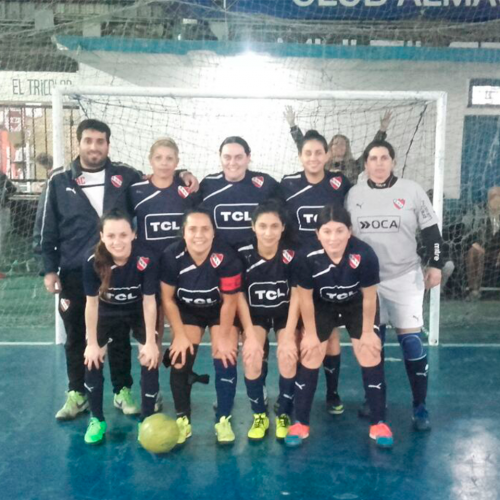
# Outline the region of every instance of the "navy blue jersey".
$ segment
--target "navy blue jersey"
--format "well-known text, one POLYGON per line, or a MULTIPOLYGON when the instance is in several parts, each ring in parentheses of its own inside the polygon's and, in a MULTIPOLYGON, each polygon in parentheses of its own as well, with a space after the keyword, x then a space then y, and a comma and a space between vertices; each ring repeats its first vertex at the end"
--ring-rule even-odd
POLYGON ((99 296, 99 315, 107 316, 127 312, 142 310, 142 301, 143 295, 153 295, 158 291, 159 275, 158 265, 156 260, 140 251, 138 245, 134 243, 131 255, 125 265, 121 266, 113 265, 109 289, 104 296, 99 294, 101 280, 94 267, 95 257, 93 252, 85 261, 83 267, 83 284, 86 296, 99 296))
POLYGON ((229 244, 234 247, 240 242, 248 240, 252 237, 251 216, 257 205, 271 198, 280 198, 280 184, 268 174, 250 171, 248 169, 243 180, 236 182, 231 182, 226 180, 223 173, 206 176, 200 184, 199 196, 201 200, 201 206, 209 210, 213 214, 217 235, 229 244))
POLYGON ((341 260, 337 265, 333 263, 319 242, 304 249, 298 257, 299 265, 297 277, 297 284, 306 289, 313 289, 313 296, 315 300, 321 300, 334 303, 344 303, 362 299, 361 289, 375 285, 379 283, 379 264, 377 256, 370 246, 355 237, 351 237, 341 260))
POLYGON ((159 189, 149 180, 139 182, 132 185, 129 190, 131 206, 137 218, 137 234, 141 247, 158 258, 166 247, 173 242, 175 238, 180 236, 181 223, 184 212, 193 206, 193 198, 187 188, 176 178, 169 188, 159 189))
POLYGON ((176 288, 176 299, 179 304, 195 307, 209 307, 219 305, 222 301, 221 293, 232 294, 240 291, 242 278, 242 264, 233 250, 224 242, 215 240, 207 258, 201 265, 197 266, 186 249, 186 243, 182 240, 169 246, 162 255, 160 277, 161 281, 176 288))
POLYGON ((238 253, 244 264, 245 271, 243 280, 244 288, 252 317, 271 317, 286 316, 288 312, 291 289, 294 285, 293 276, 293 269, 295 265, 295 251, 291 249, 280 246, 274 258, 267 260, 260 256, 257 250, 257 243, 255 239, 237 248, 238 253))
POLYGON ((327 204, 337 203, 343 206, 345 197, 349 190, 352 186, 349 180, 340 172, 330 172, 326 171, 324 179, 320 182, 316 184, 311 184, 307 179, 304 172, 301 172, 290 175, 284 176, 281 181, 281 187, 290 215, 291 221, 296 227, 301 243, 315 242, 316 238, 315 233, 317 216, 320 210, 327 204))

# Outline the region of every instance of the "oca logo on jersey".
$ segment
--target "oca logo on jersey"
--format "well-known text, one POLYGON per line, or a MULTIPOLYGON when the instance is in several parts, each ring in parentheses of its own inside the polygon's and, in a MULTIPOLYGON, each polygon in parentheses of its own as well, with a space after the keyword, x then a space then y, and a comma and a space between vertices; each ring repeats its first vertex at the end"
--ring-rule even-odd
POLYGON ((287 281, 279 281, 275 282, 256 282, 250 285, 249 290, 249 303, 251 307, 268 308, 276 308, 283 304, 289 303, 289 287, 287 281))
POLYGON ((218 229, 235 230, 251 228, 251 216, 258 203, 241 203, 239 204, 220 204, 215 207, 214 212, 215 224, 218 229))

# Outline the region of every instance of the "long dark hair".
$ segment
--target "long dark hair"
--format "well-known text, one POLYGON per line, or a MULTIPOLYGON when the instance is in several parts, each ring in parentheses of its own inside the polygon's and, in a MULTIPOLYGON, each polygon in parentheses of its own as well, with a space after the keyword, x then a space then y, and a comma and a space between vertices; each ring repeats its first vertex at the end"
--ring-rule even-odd
POLYGON ((304 146, 308 142, 314 140, 319 142, 323 145, 325 152, 328 152, 329 148, 325 137, 315 130, 308 130, 303 137, 299 143, 298 148, 299 154, 301 154, 304 146))
MULTIPOLYGON (((97 245, 96 244, 94 255, 94 268, 101 281, 101 285, 99 291, 100 296, 104 297, 109 290, 112 271, 112 267, 115 263, 111 254, 107 249, 103 241, 101 239, 97 245)), ((134 228, 132 218, 126 213, 118 209, 112 209, 100 218, 99 229, 102 234, 105 223, 110 220, 125 220, 134 232, 134 228)))
POLYGON ((340 204, 326 204, 320 211, 317 218, 316 225, 316 229, 318 230, 324 225, 330 222, 335 222, 344 224, 348 229, 352 229, 352 225, 350 213, 340 204))
POLYGON ((285 228, 282 234, 280 241, 283 245, 293 245, 297 243, 297 236, 293 226, 289 220, 289 216, 284 203, 278 200, 270 199, 259 204, 253 212, 251 218, 254 226, 260 216, 267 213, 272 213, 276 214, 285 228))

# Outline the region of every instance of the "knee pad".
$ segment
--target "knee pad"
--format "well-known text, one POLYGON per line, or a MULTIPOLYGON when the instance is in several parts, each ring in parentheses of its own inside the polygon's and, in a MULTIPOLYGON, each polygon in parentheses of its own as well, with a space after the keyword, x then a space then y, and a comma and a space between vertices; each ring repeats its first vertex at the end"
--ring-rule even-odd
POLYGON ((401 346, 403 352, 403 356, 406 361, 416 361, 422 359, 426 356, 426 350, 423 344, 422 339, 422 332, 416 332, 414 333, 410 333, 398 335, 398 340, 401 346))

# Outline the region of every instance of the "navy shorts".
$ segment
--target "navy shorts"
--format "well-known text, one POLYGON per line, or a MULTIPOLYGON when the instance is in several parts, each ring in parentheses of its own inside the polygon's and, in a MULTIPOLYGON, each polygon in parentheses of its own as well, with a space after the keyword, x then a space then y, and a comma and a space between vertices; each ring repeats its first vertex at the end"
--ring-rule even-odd
POLYGON ((143 314, 142 310, 135 312, 128 312, 125 314, 119 314, 111 316, 98 316, 97 333, 97 339, 99 347, 104 347, 111 340, 117 336, 128 336, 131 330, 133 336, 140 344, 144 345, 146 341, 146 331, 143 314))
MULTIPOLYGON (((358 300, 341 303, 334 303, 321 300, 315 303, 315 320, 318 337, 321 342, 328 340, 333 330, 338 327, 345 326, 351 339, 360 339, 362 333, 363 321, 363 300, 358 300)), ((375 321, 375 326, 379 327, 379 311, 377 306, 375 321)))

